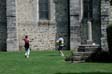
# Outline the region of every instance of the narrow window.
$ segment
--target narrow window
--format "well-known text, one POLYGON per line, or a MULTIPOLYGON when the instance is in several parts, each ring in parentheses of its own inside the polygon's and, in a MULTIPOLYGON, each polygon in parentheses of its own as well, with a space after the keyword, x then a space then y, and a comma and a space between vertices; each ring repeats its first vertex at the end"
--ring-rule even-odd
POLYGON ((49 14, 48 16, 49 12, 48 5, 48 0, 39 0, 39 19, 44 20, 48 20, 49 14))
POLYGON ((110 0, 110 4, 112 7, 112 0, 110 0))
POLYGON ((83 15, 84 13, 84 18, 88 18, 88 0, 83 0, 84 2, 83 6, 84 4, 84 10, 83 15))
POLYGON ((84 17, 89 19, 92 18, 92 0, 84 0, 84 17))

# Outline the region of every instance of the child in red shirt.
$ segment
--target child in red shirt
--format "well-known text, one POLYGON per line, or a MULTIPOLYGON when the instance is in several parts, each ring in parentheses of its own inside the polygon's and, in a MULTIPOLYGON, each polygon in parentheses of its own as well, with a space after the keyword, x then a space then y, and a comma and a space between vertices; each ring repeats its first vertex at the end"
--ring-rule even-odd
POLYGON ((29 39, 27 35, 26 35, 24 39, 23 38, 25 45, 24 44, 25 50, 25 57, 28 58, 29 58, 30 52, 29 43, 29 39))

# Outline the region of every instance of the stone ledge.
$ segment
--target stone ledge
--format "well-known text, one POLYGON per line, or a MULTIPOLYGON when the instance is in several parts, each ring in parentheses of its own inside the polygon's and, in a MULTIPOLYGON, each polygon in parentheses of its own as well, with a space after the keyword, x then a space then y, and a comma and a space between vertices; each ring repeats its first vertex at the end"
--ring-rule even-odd
POLYGON ((99 48, 99 45, 95 45, 87 44, 82 44, 84 45, 80 45, 78 49, 78 52, 93 52, 99 48))

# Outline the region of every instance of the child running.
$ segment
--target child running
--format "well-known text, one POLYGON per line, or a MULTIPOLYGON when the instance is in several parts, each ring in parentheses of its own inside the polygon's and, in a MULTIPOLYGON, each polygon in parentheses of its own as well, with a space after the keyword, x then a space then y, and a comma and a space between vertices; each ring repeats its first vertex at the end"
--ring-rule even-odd
POLYGON ((58 51, 60 52, 61 56, 64 56, 64 52, 63 54, 62 50, 64 46, 64 41, 63 37, 61 37, 56 41, 58 45, 58 51))
POLYGON ((29 58, 30 52, 29 43, 29 39, 27 34, 24 39, 23 38, 25 45, 24 44, 25 50, 25 57, 28 58, 29 58))

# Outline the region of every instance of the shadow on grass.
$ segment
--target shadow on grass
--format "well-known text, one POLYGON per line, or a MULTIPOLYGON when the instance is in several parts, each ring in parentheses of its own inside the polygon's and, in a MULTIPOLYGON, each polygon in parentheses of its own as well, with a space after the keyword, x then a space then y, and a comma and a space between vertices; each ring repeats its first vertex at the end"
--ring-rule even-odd
POLYGON ((58 72, 60 73, 54 73, 57 74, 112 74, 112 72, 87 72, 75 73, 64 73, 58 72))

